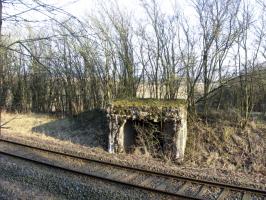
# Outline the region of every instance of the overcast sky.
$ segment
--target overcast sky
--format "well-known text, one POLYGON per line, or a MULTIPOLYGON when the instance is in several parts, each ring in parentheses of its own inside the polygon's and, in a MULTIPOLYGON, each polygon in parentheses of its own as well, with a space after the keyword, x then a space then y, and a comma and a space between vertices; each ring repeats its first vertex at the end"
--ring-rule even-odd
MULTIPOLYGON (((89 12, 93 11, 95 7, 97 7, 101 2, 105 2, 102 0, 75 0, 56 0, 50 2, 57 2, 58 5, 64 5, 65 9, 66 9, 73 14, 79 16, 83 16, 88 12, 89 12), (72 5, 71 2, 75 2, 72 5)), ((138 0, 117 0, 118 4, 123 8, 130 12, 134 11, 136 15, 137 14, 141 14, 140 4, 142 3, 138 0)), ((174 5, 174 1, 172 0, 160 0, 158 1, 160 4, 162 9, 166 12, 171 11, 174 5)), ((109 1, 104 1, 107 2, 109 1)))
MULTIPOLYGON (((62 6, 68 11, 72 14, 76 16, 83 16, 87 14, 85 13, 89 13, 95 11, 95 7, 96 7, 102 2, 108 2, 108 0, 46 0, 45 2, 53 4, 62 6)), ((188 16, 194 15, 193 9, 191 7, 191 0, 157 0, 157 2, 161 5, 161 9, 165 12, 171 12, 173 9, 173 5, 174 7, 176 3, 178 6, 185 15, 188 16)), ((143 14, 142 13, 141 4, 141 0, 116 0, 121 8, 123 8, 130 12, 134 12, 134 14, 139 15, 143 14)), ((247 0, 249 4, 253 4, 257 1, 255 0, 247 0)))
MULTIPOLYGON (((98 9, 100 4, 106 5, 110 0, 42 0, 43 2, 57 6, 61 7, 73 15, 82 18, 87 15, 95 13, 98 9)), ((175 6, 179 7, 179 11, 185 15, 188 19, 193 20, 195 13, 193 9, 191 8, 191 4, 192 0, 156 0, 159 4, 162 11, 167 14, 173 12, 175 6)), ((141 4, 141 0, 116 0, 120 8, 128 13, 130 13, 138 18, 144 15, 143 7, 142 9, 141 4)), ((10 5, 10 8, 4 8, 6 13, 18 13, 25 8, 20 9, 19 7, 15 7, 12 5, 10 5)), ((45 17, 35 12, 34 14, 30 13, 26 13, 26 17, 27 16, 32 19, 32 18, 39 19, 45 17)), ((250 2, 249 4, 254 4, 255 0, 246 0, 250 2)))
MULTIPOLYGON (((57 7, 60 7, 75 16, 81 19, 87 15, 93 15, 99 12, 101 3, 105 5, 112 0, 42 0, 42 2, 53 5, 57 7)), ((169 14, 173 12, 175 5, 179 10, 179 12, 183 13, 189 21, 190 25, 195 23, 195 19, 196 13, 191 5, 192 0, 157 0, 160 6, 160 8, 165 14, 169 14)), ((144 16, 144 11, 141 5, 141 0, 116 0, 121 10, 127 13, 133 14, 135 18, 140 18, 144 16)), ((18 23, 13 26, 7 20, 4 24, 4 32, 14 37, 27 37, 27 31, 22 31, 26 29, 22 29, 23 23, 18 23)), ((38 12, 28 12, 23 16, 31 20, 41 20, 46 17, 38 12)), ((25 9, 25 7, 21 9, 19 6, 17 8, 10 4, 10 8, 5 8, 5 13, 12 14, 19 13, 25 9)), ((38 27, 35 30, 42 32, 46 32, 48 26, 42 26, 42 29, 38 29, 38 27)), ((33 23, 29 26, 39 26, 44 25, 41 23, 33 23)), ((249 1, 250 5, 254 5, 255 0, 245 0, 249 1)), ((253 14, 258 15, 260 12, 255 12, 253 14)), ((62 16, 65 18, 67 16, 62 16)), ((147 0, 145 1, 151 1, 147 0)))
MULTIPOLYGON (((82 19, 89 15, 93 15, 97 13, 100 9, 100 4, 106 5, 111 0, 42 0, 42 2, 53 5, 57 7, 61 7, 62 9, 79 18, 82 19)), ((190 0, 157 0, 160 6, 160 9, 166 14, 171 14, 174 10, 176 11, 175 7, 179 7, 181 13, 182 12, 191 19, 194 13, 189 4, 190 0)), ((119 7, 122 11, 137 19, 144 17, 145 13, 144 9, 141 5, 141 0, 116 0, 119 7)), ((14 24, 12 20, 8 19, 9 20, 4 20, 3 27, 3 31, 9 35, 17 36, 21 34, 21 30, 26 27, 30 26, 34 29, 40 27, 44 23, 33 23, 29 24, 25 23, 16 23, 14 24)), ((4 4, 4 14, 11 15, 23 12, 30 7, 8 4, 4 4)), ((48 19, 47 16, 35 11, 27 12, 21 15, 24 19, 31 20, 43 20, 48 19)), ((61 19, 60 16, 56 16, 57 19, 61 19)), ((68 18, 65 16, 61 16, 62 18, 68 18)), ((46 14, 48 12, 42 12, 46 14)))
MULTIPOLYGON (((108 0, 47 0, 46 3, 50 3, 58 6, 62 6, 65 10, 76 16, 81 17, 83 17, 96 11, 98 6, 103 2, 108 2, 108 0)), ((189 6, 189 1, 187 0, 157 0, 160 5, 161 10, 166 13, 170 13, 173 12, 174 7, 177 6, 181 9, 180 11, 185 13, 187 15, 193 15, 193 11, 189 6)), ((134 14, 134 16, 142 16, 144 11, 142 9, 140 0, 117 0, 118 5, 121 9, 126 11, 126 12, 134 14)))

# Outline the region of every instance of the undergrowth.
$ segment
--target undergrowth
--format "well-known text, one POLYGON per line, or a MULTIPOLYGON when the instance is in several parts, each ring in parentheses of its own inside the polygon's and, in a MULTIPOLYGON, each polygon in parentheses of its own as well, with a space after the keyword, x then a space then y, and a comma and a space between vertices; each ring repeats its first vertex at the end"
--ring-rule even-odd
POLYGON ((203 119, 200 117, 189 118, 188 125, 188 138, 187 143, 184 163, 195 166, 208 167, 230 170, 236 170, 250 173, 254 172, 266 175, 266 161, 265 156, 266 150, 265 146, 266 142, 265 131, 266 133, 266 122, 256 122, 252 121, 247 123, 246 127, 242 128, 239 122, 242 119, 235 113, 224 113, 222 112, 218 113, 212 112, 207 120, 203 119))

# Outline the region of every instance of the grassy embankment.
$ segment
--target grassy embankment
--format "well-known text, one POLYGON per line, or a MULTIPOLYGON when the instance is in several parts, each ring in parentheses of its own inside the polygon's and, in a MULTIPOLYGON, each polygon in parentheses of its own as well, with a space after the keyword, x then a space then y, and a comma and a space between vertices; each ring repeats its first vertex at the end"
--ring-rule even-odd
MULTIPOLYGON (((198 119, 193 121, 189 121, 187 146, 183 165, 203 168, 208 167, 233 171, 239 171, 249 173, 257 173, 266 175, 266 160, 265 156, 266 150, 266 121, 258 121, 249 123, 245 129, 239 127, 234 118, 229 116, 221 117, 222 115, 216 113, 215 115, 210 115, 208 124, 198 119)), ((51 116, 39 114, 16 114, 3 113, 3 122, 10 121, 3 130, 3 134, 8 135, 31 139, 37 138, 41 141, 46 141, 55 143, 59 143, 64 145, 75 144, 101 150, 105 150, 107 140, 106 129, 102 115, 98 113, 88 114, 84 114, 81 118, 71 119, 67 118, 63 119, 57 119, 51 116)))

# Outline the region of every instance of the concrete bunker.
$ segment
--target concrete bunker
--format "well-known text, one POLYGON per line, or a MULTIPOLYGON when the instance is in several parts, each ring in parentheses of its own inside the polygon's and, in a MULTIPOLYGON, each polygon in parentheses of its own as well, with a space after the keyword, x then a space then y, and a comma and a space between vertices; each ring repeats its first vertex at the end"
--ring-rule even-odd
POLYGON ((157 156, 162 154, 164 145, 164 141, 162 136, 162 127, 160 122, 146 121, 139 119, 126 118, 124 125, 120 126, 119 134, 117 134, 118 140, 116 141, 121 141, 119 146, 121 147, 120 151, 122 152, 131 153, 137 150, 142 153, 145 154, 151 154, 154 156, 158 155, 157 156))
POLYGON ((123 138, 123 145, 126 153, 128 153, 132 152, 136 145, 137 136, 137 132, 134 127, 134 122, 132 120, 128 119, 124 125, 124 128, 122 130, 123 132, 121 134, 123 138))
POLYGON ((107 110, 107 116, 109 127, 108 151, 111 153, 119 153, 123 152, 128 153, 132 153, 137 147, 143 153, 148 153, 154 156, 163 155, 174 159, 183 158, 185 148, 187 133, 187 119, 186 105, 184 101, 172 100, 174 101, 163 101, 147 99, 132 100, 134 101, 122 100, 117 100, 110 104, 107 110))

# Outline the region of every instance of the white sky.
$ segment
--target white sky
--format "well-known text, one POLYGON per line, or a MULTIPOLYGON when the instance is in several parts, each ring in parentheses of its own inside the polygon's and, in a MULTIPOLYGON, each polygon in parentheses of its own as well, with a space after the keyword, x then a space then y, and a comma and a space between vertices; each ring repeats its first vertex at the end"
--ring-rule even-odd
MULTIPOLYGON (((48 0, 44 2, 50 2, 56 5, 58 5, 63 6, 65 10, 76 16, 82 17, 87 15, 86 14, 94 12, 96 7, 98 7, 100 3, 104 2, 108 2, 108 0, 48 0)), ((177 0, 179 1, 171 0, 158 0, 158 2, 161 6, 162 11, 166 13, 172 12, 173 8, 178 1, 179 6, 186 15, 193 15, 193 12, 191 8, 189 8, 188 4, 189 0, 177 0)), ((117 0, 117 2, 121 9, 125 10, 130 13, 133 13, 134 15, 139 16, 143 15, 143 11, 141 7, 141 1, 139 0, 117 0)))
MULTIPOLYGON (((100 8, 100 4, 104 5, 113 0, 41 0, 47 4, 58 6, 75 16, 79 18, 87 17, 86 15, 94 14, 98 12, 100 8)), ((179 12, 183 13, 190 23, 194 24, 196 13, 191 5, 192 0, 157 0, 158 4, 159 4, 161 9, 165 14, 169 14, 173 12, 175 5, 179 10, 179 12)), ((129 13, 138 19, 143 17, 145 14, 143 9, 141 5, 141 0, 116 0, 122 12, 129 13)), ((14 35, 16 32, 19 36, 23 32, 21 28, 18 23, 14 29, 14 26, 10 27, 10 24, 4 22, 4 31, 6 27, 10 34, 14 35)), ((31 20, 38 20, 46 18, 39 13, 35 12, 33 13, 28 13, 24 15, 31 20)), ((19 13, 19 7, 16 11, 12 6, 9 8, 5 8, 6 13, 19 13)), ((246 0, 252 5, 257 0, 246 0)), ((150 0, 146 0, 147 2, 152 1, 150 0)), ((254 15, 259 14, 255 12, 254 15)))
MULTIPOLYGON (((107 3, 113 0, 41 0, 46 3, 54 5, 59 6, 73 15, 79 18, 83 18, 87 15, 93 14, 99 10, 99 5, 101 4, 105 5, 107 3)), ((161 10, 166 14, 172 13, 176 5, 179 10, 179 12, 183 13, 187 19, 192 23, 195 18, 196 13, 191 6, 192 0, 156 0, 160 6, 161 10)), ((116 0, 121 10, 132 15, 137 18, 144 16, 144 11, 141 5, 141 0, 116 0)), ((34 12, 34 14, 30 13, 24 14, 31 19, 41 19, 45 17, 38 13, 34 12)), ((6 13, 19 13, 19 10, 15 10, 14 5, 9 8, 4 8, 6 13)), ((257 0, 246 0, 252 4, 257 0)), ((151 1, 147 0, 145 1, 151 1)))
MULTIPOLYGON (((142 0, 41 0, 42 2, 59 7, 80 19, 82 19, 89 15, 94 15, 101 10, 100 6, 101 4, 105 5, 112 1, 116 1, 121 11, 134 18, 138 21, 146 16, 145 11, 142 6, 142 0)), ((36 21, 40 20, 43 22, 39 23, 22 23, 10 20, 4 20, 3 27, 3 32, 14 37, 27 36, 23 33, 25 33, 25 28, 31 27, 31 29, 43 31, 41 27, 46 23, 41 20, 49 19, 48 17, 38 12, 34 11, 29 11, 20 16, 25 19, 36 21)), ((160 6, 161 11, 167 15, 173 13, 175 7, 179 8, 179 11, 185 13, 185 15, 189 17, 189 19, 194 19, 190 16, 196 15, 188 4, 192 0, 156 0, 160 6)), ((8 4, 4 4, 4 9, 3 13, 9 15, 13 15, 24 11, 29 9, 28 7, 17 5, 8 4)), ((60 20, 61 16, 56 16, 55 18, 60 20)), ((24 0, 27 2, 32 2, 32 0, 24 0)), ((148 2, 152 0, 143 0, 148 2)), ((46 10, 43 12, 47 14, 46 10)), ((63 18, 67 18, 64 15, 63 18)))
MULTIPOLYGON (((105 3, 111 0, 43 0, 44 3, 51 4, 61 6, 66 10, 72 14, 76 16, 80 16, 81 17, 93 11, 95 11, 95 8, 101 3, 105 3)), ((157 0, 157 2, 161 5, 161 9, 167 13, 172 11, 174 5, 177 3, 184 13, 188 16, 194 15, 193 9, 189 6, 191 0, 157 0)), ((130 12, 132 12, 132 11, 136 14, 141 14, 142 10, 140 9, 141 7, 141 0, 116 0, 119 5, 120 6, 130 12)), ((257 1, 255 0, 247 0, 249 4, 253 4, 257 1)), ((262 1, 266 1, 266 0, 262 0, 262 1)))
MULTIPOLYGON (((89 15, 93 15, 97 13, 101 8, 100 7, 101 4, 105 5, 113 0, 42 0, 42 2, 59 7, 73 15, 81 19, 89 15)), ((179 8, 179 11, 184 13, 189 19, 193 19, 192 15, 196 13, 188 5, 191 0, 156 0, 160 6, 161 11, 167 15, 173 13, 175 7, 179 8)), ((142 19, 145 15, 145 11, 142 6, 141 0, 116 0, 117 4, 118 4, 121 11, 137 19, 142 19)), ((8 35, 19 36, 21 32, 25 27, 26 23, 16 23, 13 25, 8 22, 10 21, 4 21, 3 25, 3 29, 8 35)), ((48 19, 46 16, 38 12, 31 11, 19 16, 21 16, 29 20, 43 20, 48 19)), ((9 5, 6 8, 4 4, 4 13, 10 14, 10 15, 22 12, 28 9, 28 8, 24 6, 24 7, 9 5)), ((32 23, 28 25, 33 28, 38 30, 43 23, 32 23)), ((60 15, 55 18, 60 19, 60 15)), ((145 0, 148 2, 151 0, 145 0)), ((65 18, 67 16, 62 16, 65 18)), ((31 2, 32 0, 28 1, 31 2)))

